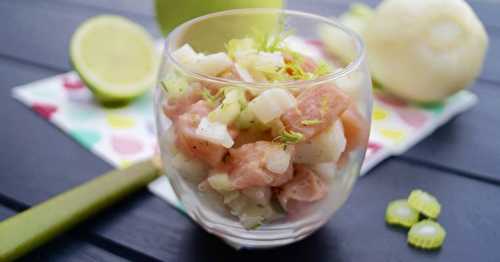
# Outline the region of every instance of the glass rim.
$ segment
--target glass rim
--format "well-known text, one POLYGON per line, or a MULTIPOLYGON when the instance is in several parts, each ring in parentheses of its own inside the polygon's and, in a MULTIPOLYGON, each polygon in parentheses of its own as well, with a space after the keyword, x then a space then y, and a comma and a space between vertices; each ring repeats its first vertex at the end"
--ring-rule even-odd
POLYGON ((287 9, 271 8, 243 8, 241 9, 234 9, 211 13, 191 19, 178 26, 167 36, 165 50, 166 56, 174 65, 182 70, 186 74, 203 81, 208 81, 216 84, 241 86, 242 85, 254 87, 286 87, 298 85, 316 85, 338 79, 349 74, 359 68, 366 55, 366 51, 365 46, 361 38, 357 33, 338 22, 323 16, 305 12, 287 9), (283 14, 304 17, 322 22, 330 26, 341 30, 354 40, 356 48, 356 56, 349 64, 341 69, 313 79, 307 80, 294 80, 279 82, 250 82, 211 76, 193 71, 180 63, 176 59, 172 54, 174 51, 174 44, 182 32, 190 26, 198 22, 215 17, 236 14, 247 14, 280 13, 283 14))

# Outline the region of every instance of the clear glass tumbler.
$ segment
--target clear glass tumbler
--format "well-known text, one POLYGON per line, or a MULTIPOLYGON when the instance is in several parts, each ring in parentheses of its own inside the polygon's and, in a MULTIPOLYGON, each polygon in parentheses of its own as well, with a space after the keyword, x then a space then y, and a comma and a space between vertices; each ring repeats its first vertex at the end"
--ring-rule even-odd
MULTIPOLYGON (((155 104, 158 139, 167 176, 189 216, 209 232, 233 244, 251 248, 267 248, 288 244, 304 238, 326 223, 333 214, 343 205, 350 193, 358 175, 364 158, 369 133, 372 97, 371 92, 371 80, 367 67, 364 45, 360 37, 337 22, 323 17, 302 12, 277 9, 237 9, 207 15, 193 19, 179 26, 169 34, 165 44, 155 96, 155 104), (179 143, 175 119, 171 119, 165 115, 165 108, 172 104, 172 94, 163 88, 161 82, 169 78, 173 74, 183 79, 178 85, 189 85, 192 90, 207 88, 218 89, 226 87, 240 87, 255 95, 271 88, 279 88, 287 90, 293 94, 326 86, 334 86, 350 98, 349 108, 339 118, 342 137, 342 154, 339 160, 323 163, 316 147, 328 146, 328 137, 324 142, 306 143, 302 146, 307 153, 302 157, 308 159, 305 164, 299 164, 312 170, 326 186, 327 193, 322 199, 313 203, 295 201, 293 206, 286 210, 281 209, 278 215, 255 227, 249 228, 242 225, 242 218, 234 215, 234 209, 229 209, 227 204, 230 200, 209 190, 202 190, 203 183, 210 174, 208 166, 178 148, 179 143), (227 41, 236 38, 243 38, 256 31, 268 32, 277 28, 292 32, 294 37, 316 47, 320 54, 337 69, 318 78, 307 80, 276 82, 252 82, 205 75, 187 68, 173 56, 173 52, 187 43, 199 52, 210 53, 225 51, 227 41), (335 48, 324 49, 332 44, 319 41, 319 34, 334 34, 336 39, 335 48)), ((277 187, 270 191, 274 196, 282 193, 283 188, 277 187)), ((241 191, 235 190, 235 195, 241 195, 241 191)), ((328 151, 332 148, 321 148, 328 151)), ((300 168, 297 163, 295 170, 300 168)))

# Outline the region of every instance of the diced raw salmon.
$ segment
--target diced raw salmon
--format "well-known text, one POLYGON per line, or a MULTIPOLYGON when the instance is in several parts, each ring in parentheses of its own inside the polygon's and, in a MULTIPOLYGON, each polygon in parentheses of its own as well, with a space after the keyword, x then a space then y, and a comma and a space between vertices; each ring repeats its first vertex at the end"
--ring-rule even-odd
POLYGON ((342 123, 344 128, 344 132, 347 142, 347 150, 352 150, 358 147, 367 145, 369 133, 368 124, 364 117, 360 113, 353 103, 341 116, 342 123))
POLYGON ((196 91, 188 95, 175 100, 176 101, 169 101, 164 105, 163 110, 166 116, 172 120, 172 121, 176 121, 178 117, 188 111, 191 105, 192 105, 201 99, 201 97, 200 93, 196 91))
MULTIPOLYGON (((274 173, 266 168, 266 164, 267 158, 278 150, 284 150, 282 146, 268 141, 259 141, 254 143, 246 144, 236 149, 230 149, 230 161, 231 169, 229 175, 234 187, 240 189, 251 187, 266 186, 279 186, 285 183, 293 177, 293 168, 291 161, 287 170, 282 174, 274 173)), ((288 150, 293 150, 293 146, 289 146, 288 150)))
POLYGON ((365 118, 361 115, 353 103, 341 116, 341 120, 344 128, 344 133, 346 140, 346 149, 341 156, 339 160, 338 165, 340 167, 344 166, 348 156, 350 152, 360 147, 365 147, 368 142, 369 132, 369 128, 368 123, 365 118))
POLYGON ((311 87, 300 94, 297 98, 297 107, 288 110, 280 117, 287 130, 303 133, 305 140, 308 140, 319 133, 329 128, 348 107, 350 103, 350 98, 332 84, 326 84, 315 87, 311 87), (308 125, 303 123, 304 120, 317 120, 318 123, 312 125, 308 125))
POLYGON ((196 132, 197 127, 203 117, 207 116, 211 109, 207 102, 203 101, 199 101, 190 106, 188 110, 184 114, 180 115, 174 123, 175 132, 177 136, 176 143, 178 149, 188 156, 198 159, 213 167, 221 166, 224 157, 227 153, 227 149, 221 145, 215 144, 199 138, 196 132))
POLYGON ((327 191, 327 186, 323 180, 318 176, 310 169, 303 165, 295 165, 295 174, 294 178, 282 186, 282 190, 278 195, 278 199, 283 208, 286 210, 288 206, 290 201, 308 202, 312 202, 317 201, 321 199, 326 195, 327 191))

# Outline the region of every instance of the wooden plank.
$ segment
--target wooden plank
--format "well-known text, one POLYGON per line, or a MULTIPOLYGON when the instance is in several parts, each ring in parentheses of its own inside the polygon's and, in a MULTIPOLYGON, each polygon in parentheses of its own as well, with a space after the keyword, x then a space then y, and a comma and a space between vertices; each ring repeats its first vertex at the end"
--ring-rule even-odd
POLYGON ((390 160, 378 167, 369 175, 360 179, 345 207, 340 210, 325 227, 312 236, 303 241, 283 248, 250 252, 237 252, 201 229, 166 203, 147 193, 137 196, 107 212, 94 221, 89 229, 105 238, 163 261, 190 261, 209 260, 215 258, 230 261, 270 261, 274 260, 299 261, 469 261, 492 261, 500 256, 500 251, 495 247, 500 231, 497 226, 497 219, 500 215, 500 209, 494 207, 499 205, 500 191, 498 186, 412 165, 394 160, 390 160), (384 226, 384 215, 386 204, 391 200, 405 197, 413 188, 421 188, 435 194, 443 205, 443 213, 439 220, 449 233, 443 249, 437 252, 422 252, 406 246, 406 232, 384 226))
POLYGON ((93 261, 97 262, 108 261, 129 261, 129 260, 113 254, 105 250, 88 243, 82 240, 73 239, 66 237, 61 237, 48 244, 34 251, 21 259, 19 260, 28 262, 33 261, 61 261, 59 262, 74 261, 89 262, 93 261))
MULTIPOLYGON (((99 4, 95 0, 88 3, 83 8, 79 5, 65 3, 64 1, 54 0, 49 2, 41 1, 22 1, 8 1, 0 2, 0 16, 3 21, 0 25, 0 35, 9 40, 4 42, 0 47, 0 54, 9 56, 62 70, 70 70, 67 49, 71 35, 81 22, 87 18, 103 12, 124 15, 140 23, 156 36, 159 36, 156 24, 152 15, 144 15, 152 9, 150 5, 144 5, 143 9, 129 1, 113 9, 114 4, 106 2, 99 4), (141 14, 130 12, 133 8, 138 9, 141 14), (95 5, 94 8, 88 8, 87 5, 95 5)), ((500 32, 490 30, 491 45, 481 77, 490 80, 500 82, 500 60, 495 58, 500 56, 500 32)), ((328 1, 321 0, 312 2, 292 1, 288 4, 290 8, 327 16, 337 15, 347 9, 347 3, 334 4, 328 1)), ((81 0, 73 0, 81 4, 81 0)))
MULTIPOLYGON (((20 261, 81 261, 126 261, 126 260, 81 240, 70 237, 67 234, 59 238, 49 244, 39 248, 21 259, 20 261)), ((3 206, 0 206, 0 221, 16 214, 16 212, 3 206)))
MULTIPOLYGON (((0 4, 0 15, 2 22, 0 25, 0 34, 2 38, 10 41, 4 41, 0 48, 0 54, 9 56, 62 70, 70 70, 69 60, 67 52, 70 38, 73 32, 78 26, 82 22, 89 17, 101 14, 98 10, 78 8, 74 6, 53 3, 42 1, 2 1, 0 4)), ((117 11, 115 12, 110 11, 106 13, 123 15, 137 22, 150 29, 153 34, 157 35, 156 26, 152 18, 146 18, 143 16, 136 16, 117 11)))
POLYGON ((1 221, 15 214, 16 212, 2 205, 0 205, 0 221, 1 221))
POLYGON ((497 138, 500 133, 500 114, 498 114, 498 110, 500 103, 500 88, 484 82, 478 82, 472 90, 479 96, 479 103, 470 110, 457 117, 437 130, 436 132, 409 150, 404 156, 410 158, 456 169, 475 174, 476 175, 500 181, 500 175, 498 171, 500 160, 500 153, 497 152, 500 147, 500 140, 497 138))
POLYGON ((69 4, 74 5, 78 7, 85 8, 93 8, 98 10, 102 12, 118 12, 137 15, 142 16, 152 17, 154 10, 154 0, 148 1, 124 0, 120 0, 119 4, 113 1, 91 0, 49 0, 61 4, 69 4))
MULTIPOLYGON (((490 43, 484 66, 480 77, 487 80, 498 82, 500 87, 500 59, 497 58, 500 57, 500 19, 498 19, 498 15, 500 12, 500 4, 491 2, 479 1, 471 1, 471 6, 486 26, 490 39, 490 43)), ((331 1, 327 0, 311 0, 307 1, 299 0, 288 1, 289 8, 317 14, 329 17, 338 15, 346 10, 352 1, 344 0, 331 1)), ((375 0, 365 0, 359 2, 364 2, 372 6, 374 6, 381 1, 375 0)))
MULTIPOLYGON (((498 34, 496 35, 492 34, 490 29, 488 29, 490 38, 489 41, 489 46, 481 75, 480 76, 482 79, 496 82, 495 85, 500 88, 500 58, 499 60, 500 54, 500 35, 498 34)), ((500 10, 497 12, 500 13, 500 10)))
MULTIPOLYGON (((51 0, 63 4, 69 3, 83 7, 92 7, 104 11, 110 11, 108 10, 119 11, 125 13, 148 16, 152 16, 154 11, 154 1, 144 1, 122 0, 119 5, 111 1, 93 0, 51 0)), ((326 16, 338 15, 341 10, 345 10, 349 4, 354 2, 350 0, 286 0, 287 8, 291 9, 304 10, 304 8, 310 7, 315 11, 320 11, 326 16)), ((500 29, 500 21, 498 18, 499 7, 497 2, 480 0, 473 1, 467 1, 471 6, 485 25, 489 27, 495 27, 500 29)), ((374 7, 381 1, 377 0, 365 0, 357 2, 364 2, 374 7)))

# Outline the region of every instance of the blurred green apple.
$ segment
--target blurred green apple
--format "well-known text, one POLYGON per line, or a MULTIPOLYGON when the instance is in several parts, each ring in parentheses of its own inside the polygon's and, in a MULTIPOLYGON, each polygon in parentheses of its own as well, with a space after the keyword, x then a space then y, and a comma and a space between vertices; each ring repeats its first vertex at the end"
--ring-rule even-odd
POLYGON ((256 8, 260 7, 277 8, 281 8, 283 5, 283 0, 184 0, 180 1, 176 0, 155 0, 156 20, 163 35, 165 36, 178 25, 190 19, 210 13, 224 10, 242 8, 256 8))

